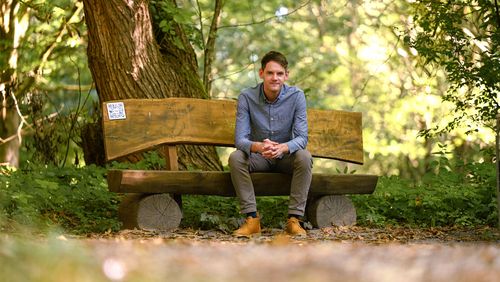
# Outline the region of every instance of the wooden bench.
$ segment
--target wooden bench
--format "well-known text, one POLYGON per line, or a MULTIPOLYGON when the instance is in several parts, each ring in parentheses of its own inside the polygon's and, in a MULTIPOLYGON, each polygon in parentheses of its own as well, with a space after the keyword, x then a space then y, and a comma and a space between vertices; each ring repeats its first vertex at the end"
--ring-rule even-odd
MULTIPOLYGON (((107 176, 110 191, 122 193, 135 193, 123 201, 119 212, 124 228, 133 228, 166 230, 178 227, 182 216, 181 208, 173 195, 193 194, 200 195, 236 196, 228 171, 178 171, 176 144, 198 144, 234 147, 234 134, 236 107, 236 102, 229 100, 208 100, 185 98, 167 98, 165 99, 131 99, 103 103, 103 126, 106 156, 108 160, 113 160, 130 154, 152 149, 159 145, 167 145, 167 166, 169 170, 109 170, 107 176)), ((376 186, 378 177, 373 175, 313 173, 306 214, 309 221, 316 227, 336 225, 348 225, 356 223, 356 213, 353 204, 344 194, 368 194, 373 192, 376 186)), ((314 157, 334 159, 359 164, 363 164, 362 124, 361 113, 353 112, 318 110, 308 109, 309 141, 307 148, 314 157)), ((256 196, 270 196, 289 195, 290 176, 278 173, 252 173, 256 196)))

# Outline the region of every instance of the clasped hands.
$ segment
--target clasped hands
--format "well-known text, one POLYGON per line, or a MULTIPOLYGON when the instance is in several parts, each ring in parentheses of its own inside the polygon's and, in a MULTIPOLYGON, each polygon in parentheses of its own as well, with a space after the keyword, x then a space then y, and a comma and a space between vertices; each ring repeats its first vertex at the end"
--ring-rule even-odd
POLYGON ((260 152, 263 157, 267 159, 273 159, 278 158, 287 153, 288 153, 289 149, 287 144, 285 143, 278 143, 274 141, 268 139, 264 139, 261 143, 260 152))

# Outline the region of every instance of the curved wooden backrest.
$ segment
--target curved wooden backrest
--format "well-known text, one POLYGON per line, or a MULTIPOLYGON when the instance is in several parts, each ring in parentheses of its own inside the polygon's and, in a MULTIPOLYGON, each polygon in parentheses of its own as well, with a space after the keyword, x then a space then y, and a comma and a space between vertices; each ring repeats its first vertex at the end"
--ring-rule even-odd
MULTIPOLYGON (((234 134, 236 107, 236 101, 228 100, 208 100, 188 98, 166 98, 164 99, 130 99, 103 103, 103 125, 106 156, 108 160, 115 159, 133 153, 149 149, 160 144, 202 144, 224 146, 234 146, 234 134)), ((309 141, 307 148, 313 156, 334 159, 362 164, 363 160, 362 127, 361 113, 354 112, 318 110, 308 109, 309 141)))

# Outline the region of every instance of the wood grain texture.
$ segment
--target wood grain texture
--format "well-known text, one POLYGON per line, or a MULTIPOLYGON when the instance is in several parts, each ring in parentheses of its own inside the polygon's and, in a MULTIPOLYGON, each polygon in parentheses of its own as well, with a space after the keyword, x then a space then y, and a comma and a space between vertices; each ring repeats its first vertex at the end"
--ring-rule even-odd
POLYGON ((345 226, 354 225, 356 222, 356 210, 351 200, 343 195, 326 195, 313 200, 311 202, 307 207, 307 214, 308 220, 312 223, 314 227, 319 228, 335 226, 345 226))
MULTIPOLYGON (((236 102, 227 100, 212 100, 177 98, 169 98, 165 99, 130 99, 103 103, 103 127, 107 160, 114 159, 132 153, 149 149, 160 144, 203 144, 233 147, 236 107, 236 102), (123 102, 125 107, 126 119, 118 120, 110 120, 107 109, 107 103, 123 102)), ((307 148, 313 156, 333 159, 362 164, 363 160, 362 120, 361 113, 353 112, 317 110, 308 109, 309 133, 309 143, 307 148)))
POLYGON ((166 167, 167 170, 171 170, 175 171, 179 170, 178 162, 178 158, 176 146, 175 146, 167 145, 169 146, 164 146, 165 153, 166 167))
POLYGON ((174 229, 178 227, 182 218, 182 212, 176 201, 168 194, 153 194, 145 197, 140 201, 137 214, 137 221, 139 229, 148 230, 157 230, 166 231, 174 229))
MULTIPOLYGON (((232 196, 236 196, 231 180, 229 172, 183 171, 117 170, 108 170, 108 186, 110 191, 122 193, 161 193, 207 195, 232 196), (118 183, 116 179, 122 180, 118 183)), ((370 194, 374 191, 379 177, 371 175, 345 175, 313 174, 311 186, 309 194, 314 195, 370 194)), ((289 195, 291 176, 285 174, 275 173, 251 173, 256 195, 261 196, 266 196, 289 195)))
POLYGON ((182 213, 180 207, 172 196, 167 194, 126 194, 119 206, 119 218, 122 223, 122 229, 132 229, 137 228, 145 230, 159 230, 163 231, 175 229, 179 226, 182 217, 182 213))

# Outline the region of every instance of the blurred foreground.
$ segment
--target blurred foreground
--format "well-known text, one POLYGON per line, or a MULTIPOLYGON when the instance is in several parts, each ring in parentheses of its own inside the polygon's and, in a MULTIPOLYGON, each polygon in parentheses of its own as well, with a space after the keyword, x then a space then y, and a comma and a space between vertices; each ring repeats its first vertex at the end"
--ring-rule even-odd
POLYGON ((128 230, 113 234, 80 237, 65 235, 58 235, 29 239, 25 236, 1 235, 0 240, 0 270, 4 281, 338 281, 494 281, 500 277, 500 233, 495 229, 458 229, 454 228, 412 229, 398 228, 376 229, 351 227, 347 228, 332 228, 309 231, 308 237, 303 239, 290 238, 281 234, 281 230, 275 229, 264 230, 263 236, 251 239, 236 239, 229 235, 215 231, 178 230, 174 232, 158 233, 128 230))

